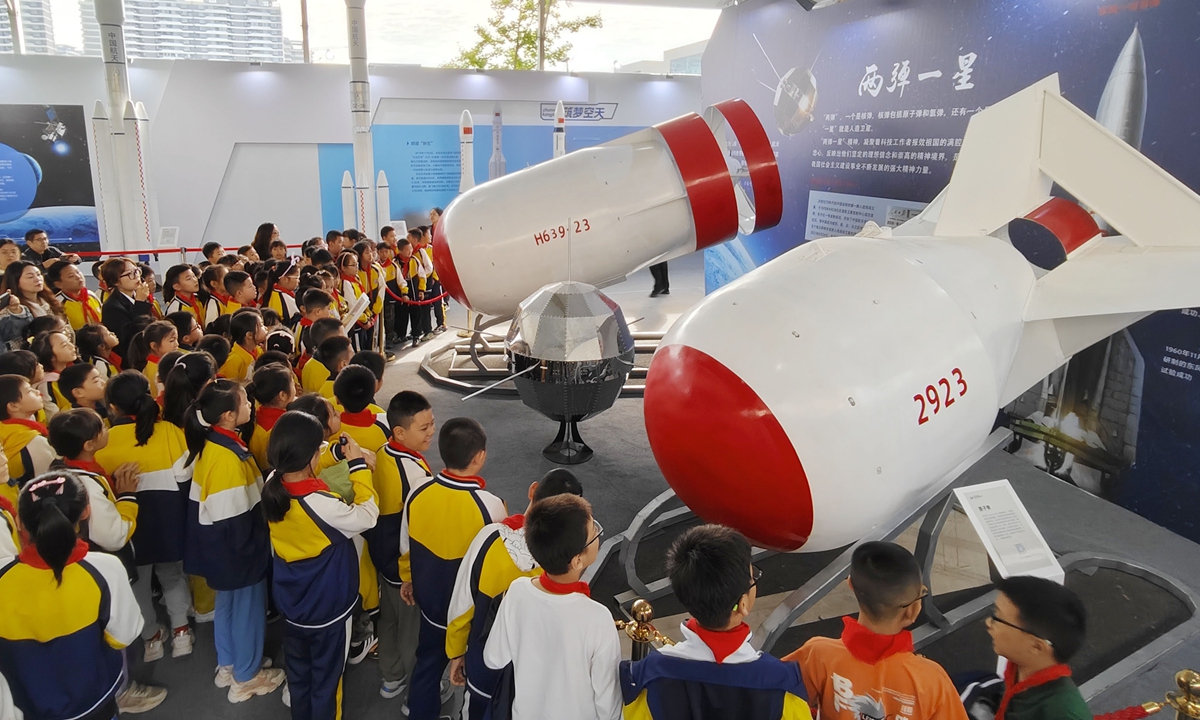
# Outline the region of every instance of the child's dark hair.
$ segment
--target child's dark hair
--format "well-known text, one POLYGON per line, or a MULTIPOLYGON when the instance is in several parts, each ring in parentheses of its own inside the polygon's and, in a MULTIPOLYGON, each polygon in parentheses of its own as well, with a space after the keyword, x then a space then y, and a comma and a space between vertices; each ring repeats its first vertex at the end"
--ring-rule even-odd
POLYGON ((444 424, 439 434, 438 445, 440 455, 447 468, 451 470, 463 470, 468 467, 477 454, 486 449, 486 433, 480 424, 473 419, 464 417, 451 418, 444 424))
POLYGON ((386 364, 386 360, 382 353, 374 351, 364 350, 354 354, 350 361, 350 365, 358 365, 368 368, 374 375, 377 382, 383 381, 386 364))
POLYGON ((10 419, 8 408, 9 403, 16 403, 20 401, 23 386, 30 383, 29 378, 15 374, 2 374, 0 378, 0 420, 10 419))
POLYGON ((235 253, 227 253, 218 259, 217 264, 218 264, 227 268, 231 268, 239 262, 240 258, 235 253))
POLYGON ((176 328, 178 341, 182 347, 184 337, 190 333, 192 328, 192 323, 196 322, 196 318, 189 312, 183 310, 167 314, 163 320, 172 324, 176 328))
POLYGON ((306 312, 311 312, 323 307, 328 307, 333 303, 333 298, 329 293, 322 289, 316 288, 312 288, 303 293, 301 305, 302 310, 306 312))
POLYGON ((202 254, 206 260, 211 258, 212 254, 217 251, 225 252, 223 246, 218 242, 208 242, 203 245, 202 250, 202 254))
POLYGON ((562 494, 533 503, 526 517, 525 528, 526 540, 530 553, 548 575, 562 575, 569 572, 571 561, 586 549, 591 531, 591 505, 581 497, 569 494, 562 494))
POLYGON ((255 370, 251 382, 247 387, 247 393, 249 397, 261 405, 268 405, 278 399, 281 394, 288 395, 295 387, 295 374, 287 365, 269 364, 255 370))
POLYGON ((375 375, 367 368, 357 365, 349 365, 339 372, 333 384, 334 395, 347 412, 356 413, 364 411, 373 401, 376 382, 375 375))
POLYGON ((395 394, 390 401, 387 408, 387 417, 388 423, 391 428, 399 427, 407 430, 413 421, 415 415, 432 408, 429 401, 422 395, 414 391, 402 391, 395 394))
POLYGON ((44 563, 52 569, 56 581, 61 585, 64 567, 76 545, 77 537, 76 526, 89 503, 88 496, 83 484, 72 472, 56 470, 36 477, 29 481, 21 491, 18 502, 18 513, 23 527, 44 563))
POLYGON ((265 290, 262 295, 260 304, 266 308, 270 297, 276 290, 276 286, 280 279, 287 275, 298 266, 297 262, 293 260, 286 260, 282 261, 269 261, 265 290))
POLYGON ((230 327, 232 315, 227 314, 222 314, 207 324, 203 334, 208 335, 220 335, 228 340, 230 337, 230 327))
POLYGON ((196 351, 208 353, 214 360, 218 369, 223 366, 229 355, 231 350, 231 346, 228 340, 221 335, 215 334, 205 334, 196 345, 196 351))
POLYGON ((164 393, 164 404, 163 418, 183 430, 188 409, 198 396, 203 387, 216 377, 218 367, 212 355, 202 350, 182 355, 164 375, 164 366, 160 365, 159 377, 163 377, 164 393))
POLYGON ((245 282, 252 278, 249 274, 243 271, 230 271, 224 276, 223 283, 226 293, 232 296, 236 291, 242 287, 245 282))
POLYGON ((187 353, 178 349, 167 353, 160 358, 158 366, 157 381, 165 387, 165 379, 167 375, 174 367, 187 353))
POLYGON ((256 340, 258 328, 262 325, 262 318, 257 309, 245 308, 234 313, 230 322, 230 332, 231 342, 235 344, 242 344, 246 339, 246 335, 251 335, 253 344, 257 344, 256 340))
POLYGON ((996 589, 1007 597, 1018 610, 1021 627, 1031 634, 1048 642, 1051 646, 1055 660, 1059 663, 1066 663, 1079 651, 1085 639, 1087 626, 1086 608, 1078 595, 1069 589, 1050 580, 1028 576, 1015 576, 998 580, 995 584, 996 589))
POLYGON ((34 318, 29 324, 26 329, 26 336, 32 338, 46 332, 61 332, 65 331, 66 325, 60 317, 56 315, 47 315, 40 317, 34 318))
POLYGON ((75 338, 77 349, 81 357, 86 360, 93 360, 102 356, 102 352, 105 348, 105 342, 104 327, 98 324, 85 325, 75 332, 75 338))
POLYGON ((323 364, 332 373, 338 372, 337 364, 344 357, 348 360, 348 356, 352 350, 352 341, 345 336, 335 335, 322 340, 313 355, 313 359, 323 364))
POLYGON ((0 354, 0 374, 21 376, 32 382, 40 363, 37 355, 28 350, 15 350, 0 354))
POLYGON ((702 627, 711 630, 723 630, 729 623, 732 611, 742 596, 748 592, 752 582, 750 574, 751 546, 745 537, 735 530, 719 525, 707 524, 686 529, 672 544, 667 553, 666 567, 672 590, 684 607, 702 627))
POLYGON ((226 267, 217 263, 213 263, 206 268, 201 274, 200 279, 200 288, 197 294, 202 302, 207 303, 213 296, 212 287, 215 283, 221 290, 224 287, 223 280, 228 271, 226 267))
POLYGON ((282 484, 282 474, 302 471, 311 465, 314 454, 324 438, 325 431, 317 418, 303 411, 289 411, 280 416, 274 427, 267 449, 268 464, 274 469, 264 484, 261 495, 261 502, 264 514, 268 522, 275 523, 282 521, 291 504, 291 496, 282 484))
POLYGON ((269 252, 274 250, 277 248, 282 248, 286 253, 287 247, 286 243, 283 240, 277 239, 272 241, 271 241, 268 247, 269 252))
POLYGON ((916 598, 922 584, 922 574, 920 566, 911 552, 899 545, 891 542, 872 541, 864 543, 854 550, 850 570, 850 580, 861 611, 871 618, 878 620, 888 620, 896 616, 908 603, 916 598))
POLYGON ((222 415, 227 412, 236 412, 246 392, 239 383, 224 379, 218 379, 205 386, 195 401, 189 408, 185 417, 184 429, 189 454, 184 466, 190 466, 203 450, 211 428, 217 425, 222 415))
POLYGON ((341 321, 334 318, 323 318, 314 322, 304 334, 305 345, 310 353, 315 355, 317 349, 323 341, 331 337, 337 336, 342 328, 341 321))
POLYGON ((58 389, 65 399, 75 405, 74 391, 82 386, 92 372, 99 372, 91 363, 76 363, 65 368, 60 374, 58 381, 58 389))
POLYGON ((47 424, 49 444, 61 457, 72 460, 77 459, 83 451, 86 443, 96 439, 103 432, 104 426, 99 414, 88 408, 74 408, 54 415, 47 424))
POLYGON ((54 351, 51 341, 52 336, 56 334, 66 334, 56 331, 49 331, 40 333, 34 337, 30 344, 30 350, 36 357, 38 361, 42 366, 45 372, 53 372, 55 360, 54 351))
POLYGON ((264 342, 265 351, 263 355, 271 354, 285 358, 290 358, 295 352, 295 338, 291 333, 281 328, 276 330, 269 332, 264 342))
POLYGON ((188 264, 178 264, 171 267, 166 271, 162 285, 162 292, 164 301, 169 302, 175 298, 176 292, 173 287, 178 281, 180 275, 187 271, 192 270, 192 266, 188 264))
POLYGON ((163 321, 154 321, 143 330, 133 336, 129 344, 129 365, 131 369, 143 370, 148 363, 148 359, 152 352, 151 344, 159 344, 173 333, 179 334, 174 323, 163 321))
POLYGON ((290 359, 287 354, 276 350, 267 350, 260 355, 254 362, 253 369, 257 370, 268 365, 277 364, 290 368, 290 359))
POLYGON ((108 405, 114 408, 122 416, 134 417, 135 421, 135 437, 137 446, 145 446, 154 432, 155 425, 159 418, 159 406, 152 396, 148 380, 143 374, 135 370, 125 370, 109 380, 106 387, 105 400, 108 405))
POLYGON ((265 327, 276 327, 282 325, 282 320, 278 312, 273 309, 267 307, 263 307, 258 310, 265 327))
POLYGON ((554 468, 543 475, 537 484, 533 498, 534 502, 561 494, 569 494, 583 496, 583 490, 581 484, 574 474, 565 468, 554 468))
POLYGON ((325 398, 315 393, 310 393, 297 398, 287 406, 287 411, 299 411, 307 413, 316 418, 323 428, 325 436, 329 434, 331 428, 330 424, 334 410, 333 405, 325 398))
POLYGON ((324 248, 320 248, 313 253, 311 259, 312 263, 317 266, 325 266, 333 263, 333 257, 329 250, 324 248))

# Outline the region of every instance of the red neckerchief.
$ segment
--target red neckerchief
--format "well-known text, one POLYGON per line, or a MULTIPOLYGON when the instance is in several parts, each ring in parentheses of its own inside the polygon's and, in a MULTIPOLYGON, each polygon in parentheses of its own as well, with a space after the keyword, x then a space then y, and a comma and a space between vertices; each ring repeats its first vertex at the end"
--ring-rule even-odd
POLYGON ((302 317, 300 320, 301 327, 308 328, 312 326, 315 321, 306 317, 302 317))
POLYGON ((327 492, 329 489, 325 482, 316 478, 307 478, 309 479, 293 482, 281 481, 284 488, 292 497, 302 497, 315 492, 327 492))
MULTIPOLYGON (((44 561, 38 552, 34 543, 23 543, 24 547, 20 552, 19 559, 22 563, 38 569, 47 570, 52 568, 44 561)), ((63 567, 79 562, 88 552, 89 548, 87 542, 78 538, 76 543, 63 567)))
POLYGON ((341 422, 356 427, 370 427, 375 423, 376 417, 368 408, 358 412, 353 412, 343 411, 340 415, 341 422))
POLYGON ((122 371, 122 360, 119 356, 114 353, 110 352, 108 358, 102 358, 114 366, 118 372, 122 371))
POLYGON ((914 649, 911 633, 907 630, 895 635, 879 635, 862 626, 856 619, 848 616, 843 618, 844 627, 841 637, 842 642, 854 658, 862 662, 873 665, 891 656, 906 652, 912 653, 914 649))
POLYGON ((16 510, 8 498, 0 497, 0 510, 12 516, 16 517, 16 510))
POLYGON ((519 530, 523 528, 525 523, 525 518, 523 514, 514 514, 500 521, 500 523, 508 527, 513 530, 519 530))
POLYGON ((354 286, 358 293, 358 295, 362 295, 364 292, 362 285, 358 278, 355 275, 354 277, 348 276, 343 273, 341 276, 341 280, 350 282, 354 286))
POLYGON ((693 618, 685 622, 685 627, 694 632, 713 654, 716 662, 720 663, 739 649, 744 643, 751 631, 750 627, 744 622, 735 628, 725 631, 715 631, 704 628, 693 618))
POLYGON ((216 298, 221 306, 226 306, 233 301, 232 296, 217 292, 212 292, 212 296, 216 298))
POLYGON ((195 295, 181 292, 176 292, 175 297, 188 304, 192 311, 192 314, 198 319, 203 317, 203 311, 195 295))
POLYGON ((151 304, 153 317, 157 320, 163 320, 163 315, 162 310, 156 298, 152 295, 148 298, 148 302, 151 304))
POLYGON ((394 263, 394 258, 389 260, 386 262, 380 262, 379 264, 381 268, 386 268, 391 267, 394 263))
POLYGON ((293 291, 288 290, 285 288, 276 286, 278 287, 273 288, 274 291, 282 293, 291 297, 294 299, 295 295, 293 291))
POLYGON ((480 489, 486 489, 486 482, 482 477, 476 476, 467 477, 455 475, 447 470, 443 470, 441 474, 451 479, 462 482, 468 482, 477 484, 480 489))
POLYGON ((87 471, 108 478, 107 474, 103 467, 97 463, 94 459, 90 461, 84 461, 64 458, 64 464, 68 467, 87 471))
POLYGON ((426 463, 426 461, 422 454, 410 449, 398 442, 393 438, 389 438, 388 445, 395 450, 412 455, 419 459, 422 463, 426 463))
POLYGON ((302 353, 297 363, 297 371, 302 371, 305 365, 313 357, 307 353, 302 353))
POLYGON ((0 423, 25 426, 34 430, 43 436, 48 436, 48 431, 45 425, 36 421, 31 419, 11 418, 0 421, 0 423))
POLYGON ((580 593, 590 598, 590 588, 588 584, 582 581, 571 583, 557 583, 551 579, 543 572, 539 579, 543 589, 550 593, 560 595, 566 595, 574 593, 580 593))
POLYGON ((245 449, 246 445, 240 434, 228 429, 216 425, 212 425, 211 430, 236 441, 241 448, 245 449))
POLYGON ((151 363, 155 363, 156 365, 160 362, 161 358, 159 356, 152 354, 148 354, 147 358, 147 362, 151 363))
POLYGON ((256 424, 265 430, 271 431, 278 420, 286 411, 285 409, 264 406, 257 409, 256 416, 256 424))
POLYGON ((63 290, 63 295, 73 301, 79 302, 81 304, 84 317, 84 324, 100 323, 101 317, 90 304, 90 296, 85 286, 80 291, 79 296, 73 296, 63 290))
POLYGON ((1008 662, 1005 672, 1005 680, 1006 690, 995 716, 995 720, 1003 720, 1007 709, 1013 697, 1023 692, 1048 683, 1064 677, 1068 677, 1072 675, 1070 668, 1064 664, 1054 665, 1034 673, 1020 682, 1016 682, 1017 667, 1014 663, 1008 662))

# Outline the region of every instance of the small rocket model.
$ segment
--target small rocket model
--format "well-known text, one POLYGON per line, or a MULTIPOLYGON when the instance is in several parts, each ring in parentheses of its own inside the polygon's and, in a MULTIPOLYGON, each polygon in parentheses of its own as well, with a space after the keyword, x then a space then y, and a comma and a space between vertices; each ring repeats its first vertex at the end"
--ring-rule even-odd
POLYGON ((489 163, 489 180, 494 180, 506 174, 506 162, 502 150, 502 130, 503 124, 500 104, 496 103, 494 107, 492 127, 492 153, 489 163))
POLYGON ((566 154, 565 121, 565 111, 562 101, 558 101, 555 111, 555 125, 553 131, 553 152, 552 157, 557 158, 566 154))
POLYGON ((474 173, 473 128, 472 116, 469 111, 463 110, 460 122, 460 159, 461 175, 459 193, 465 192, 475 186, 474 173))

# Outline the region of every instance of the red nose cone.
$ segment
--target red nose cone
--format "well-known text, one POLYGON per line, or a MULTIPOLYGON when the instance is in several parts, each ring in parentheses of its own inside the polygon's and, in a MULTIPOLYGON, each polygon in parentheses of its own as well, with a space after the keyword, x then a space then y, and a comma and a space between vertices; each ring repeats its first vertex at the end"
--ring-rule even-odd
POLYGON ((703 352, 684 345, 673 345, 660 349, 651 363, 645 390, 644 413, 649 440, 657 462, 669 484, 684 503, 706 521, 726 525, 739 530, 759 546, 780 550, 795 550, 804 545, 811 533, 813 521, 812 499, 806 474, 795 450, 779 422, 754 391, 725 366, 703 352))
POLYGON ((434 263, 441 283, 445 291, 461 304, 467 307, 471 307, 463 289, 444 232, 445 222, 443 220, 436 223, 433 228, 433 238, 432 242, 434 263))

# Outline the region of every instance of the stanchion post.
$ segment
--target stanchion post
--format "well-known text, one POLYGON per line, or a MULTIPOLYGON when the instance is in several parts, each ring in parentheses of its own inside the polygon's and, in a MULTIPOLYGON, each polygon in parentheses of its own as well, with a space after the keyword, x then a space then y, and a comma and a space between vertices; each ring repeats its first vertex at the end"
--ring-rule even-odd
POLYGON ((652 623, 654 612, 650 603, 643 599, 637 599, 631 604, 630 611, 633 621, 616 620, 616 628, 623 631, 632 641, 631 660, 636 661, 646 658, 654 642, 663 645, 675 645, 674 641, 660 633, 652 623))

